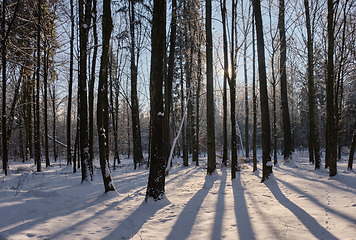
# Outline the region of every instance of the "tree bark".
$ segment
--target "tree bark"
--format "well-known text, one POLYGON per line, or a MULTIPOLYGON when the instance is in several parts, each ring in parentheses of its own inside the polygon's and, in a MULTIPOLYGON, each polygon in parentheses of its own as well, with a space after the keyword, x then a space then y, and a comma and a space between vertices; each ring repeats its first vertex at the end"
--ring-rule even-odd
POLYGON ((89 126, 88 133, 89 139, 88 137, 89 145, 89 158, 90 168, 91 174, 93 174, 93 170, 94 150, 94 90, 95 78, 96 68, 97 56, 98 48, 97 25, 96 23, 97 19, 97 0, 92 0, 92 5, 93 3, 92 9, 93 29, 93 38, 94 40, 93 53, 91 70, 91 74, 89 78, 88 85, 89 90, 88 93, 88 120, 89 126))
POLYGON ((87 79, 87 52, 88 36, 89 28, 91 20, 91 0, 86 1, 82 0, 79 0, 79 48, 80 52, 79 61, 79 82, 78 87, 79 99, 79 103, 80 135, 79 139, 80 145, 81 168, 82 172, 82 181, 92 181, 92 175, 90 159, 89 147, 88 134, 88 118, 87 89, 86 85, 87 79))
POLYGON ((285 25, 285 19, 284 15, 285 9, 284 4, 284 0, 279 0, 279 25, 278 23, 280 34, 280 72, 281 94, 281 102, 283 123, 284 143, 284 160, 287 161, 291 160, 292 150, 293 152, 292 145, 291 131, 290 120, 288 102, 287 87, 286 64, 286 48, 285 25))
POLYGON ((235 101, 236 97, 236 60, 234 43, 235 39, 234 38, 236 31, 235 9, 236 7, 235 0, 233 0, 232 3, 232 18, 231 45, 231 78, 229 82, 230 91, 230 95, 231 127, 231 178, 234 179, 236 178, 237 164, 237 146, 236 125, 236 105, 235 101))
POLYGON ((133 141, 133 145, 134 151, 133 149, 134 159, 134 169, 136 169, 138 163, 141 167, 143 160, 141 137, 140 123, 139 114, 139 106, 137 90, 137 77, 138 77, 136 61, 139 61, 136 58, 135 51, 136 47, 135 38, 135 1, 129 1, 129 5, 130 21, 131 50, 131 103, 132 121, 133 141))
POLYGON ((41 172, 41 156, 40 135, 40 103, 39 99, 40 91, 40 71, 41 53, 40 49, 41 29, 41 13, 42 15, 41 6, 41 0, 38 0, 38 10, 37 35, 37 56, 36 77, 36 86, 35 107, 35 135, 34 139, 35 143, 35 159, 37 170, 37 172, 41 172))
POLYGON ((253 57, 252 61, 253 63, 252 67, 253 93, 253 137, 252 141, 253 149, 253 172, 257 170, 257 148, 256 144, 257 136, 257 105, 256 86, 255 66, 255 27, 254 14, 253 12, 252 32, 252 45, 253 49, 252 51, 253 57))
MULTIPOLYGON (((171 28, 170 43, 170 47, 168 61, 168 71, 166 80, 165 91, 165 116, 164 114, 165 120, 165 133, 164 138, 165 136, 164 144, 165 142, 166 158, 168 160, 171 147, 170 130, 170 116, 172 105, 172 89, 174 70, 175 62, 174 64, 175 58, 175 54, 177 23, 177 0, 172 0, 172 13, 171 28)), ((169 164, 168 162, 167 161, 167 166, 169 164)))
POLYGON ((265 182, 272 173, 271 149, 271 143, 270 122, 268 101, 266 72, 265 59, 264 48, 263 27, 261 13, 260 0, 253 0, 253 4, 255 19, 257 38, 258 64, 260 88, 260 97, 261 111, 262 133, 262 152, 263 168, 263 172, 261 182, 265 182))
POLYGON ((163 127, 164 115, 163 100, 164 96, 162 91, 164 78, 163 64, 164 60, 165 50, 162 46, 165 46, 166 28, 166 0, 154 0, 151 42, 152 46, 151 55, 151 65, 150 88, 150 104, 151 108, 150 112, 151 126, 151 157, 150 170, 146 195, 146 201, 150 198, 155 200, 159 200, 163 198, 165 193, 165 152, 162 146, 164 146, 163 127))
POLYGON ((327 82, 326 86, 327 102, 326 111, 327 115, 326 124, 326 136, 327 140, 326 153, 326 158, 325 160, 329 167, 329 174, 331 177, 337 175, 336 160, 337 157, 336 154, 337 147, 336 142, 336 127, 334 105, 334 64, 333 60, 334 50, 334 25, 333 27, 334 22, 333 18, 334 12, 333 0, 328 0, 328 17, 327 15, 328 25, 327 29, 328 31, 328 49, 327 72, 327 82))
POLYGON ((73 0, 70 0, 71 21, 71 26, 70 47, 70 70, 69 68, 70 73, 69 80, 68 89, 67 120, 67 136, 66 134, 67 140, 67 165, 71 164, 72 162, 71 153, 72 155, 71 146, 71 125, 72 99, 72 95, 73 75, 73 67, 74 51, 73 53, 74 47, 74 26, 75 28, 74 9, 73 0))
POLYGON ((220 0, 221 13, 222 17, 223 36, 223 40, 224 62, 224 73, 223 94, 223 153, 222 164, 226 167, 227 165, 228 151, 227 124, 227 82, 229 78, 228 68, 229 70, 228 61, 228 51, 226 25, 226 0, 220 0))
POLYGON ((212 5, 211 0, 206 0, 206 58, 207 58, 206 62, 207 66, 206 65, 207 73, 207 138, 208 160, 207 173, 211 174, 215 171, 216 167, 215 144, 215 119, 214 106, 213 72, 213 53, 212 30, 212 15, 211 17, 212 5))
POLYGON ((353 160, 355 151, 356 143, 356 119, 355 121, 353 135, 350 151, 349 159, 348 164, 348 169, 352 169, 353 165, 353 160))
POLYGON ((304 0, 305 11, 306 17, 307 37, 308 59, 308 82, 309 114, 310 127, 309 140, 309 148, 311 147, 313 149, 309 149, 310 153, 310 161, 315 163, 315 169, 320 169, 320 155, 319 136, 318 121, 316 104, 315 97, 315 91, 314 72, 313 41, 311 29, 309 8, 309 4, 308 0, 304 0))
POLYGON ((109 166, 109 160, 107 157, 107 137, 109 134, 108 130, 105 125, 105 119, 109 119, 108 104, 108 68, 109 56, 108 56, 111 34, 113 26, 112 22, 111 13, 111 0, 103 0, 103 9, 102 32, 102 52, 100 69, 98 91, 97 114, 97 123, 99 143, 99 147, 100 165, 104 184, 105 192, 114 191, 115 189, 111 177, 109 166))

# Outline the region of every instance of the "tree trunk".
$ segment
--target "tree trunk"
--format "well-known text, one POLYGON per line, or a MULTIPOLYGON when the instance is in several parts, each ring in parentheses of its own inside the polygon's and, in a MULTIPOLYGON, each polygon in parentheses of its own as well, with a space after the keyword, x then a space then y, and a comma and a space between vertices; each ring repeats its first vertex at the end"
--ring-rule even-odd
POLYGON ((263 29, 261 13, 260 0, 253 0, 253 5, 255 18, 257 38, 258 64, 260 88, 261 117, 262 127, 262 151, 263 169, 263 173, 262 177, 261 182, 265 182, 272 173, 271 149, 271 143, 270 122, 268 102, 267 85, 266 71, 265 60, 264 48, 263 29))
POLYGON ((310 148, 309 151, 311 152, 310 161, 315 161, 315 169, 320 169, 320 155, 319 136, 318 121, 316 104, 315 97, 314 69, 313 48, 313 44, 310 20, 309 8, 309 4, 308 0, 304 0, 305 9, 306 17, 307 37, 308 59, 308 89, 309 95, 308 93, 309 103, 309 112, 310 130, 309 147, 312 147, 312 151, 310 148))
POLYGON ((236 60, 234 43, 235 39, 234 38, 236 30, 235 11, 236 6, 235 1, 236 0, 232 0, 232 21, 231 44, 231 78, 229 82, 230 92, 230 101, 231 107, 230 105, 231 117, 231 178, 234 179, 236 178, 237 164, 237 146, 236 125, 236 105, 235 101, 236 97, 236 80, 235 82, 236 74, 236 60))
POLYGON ((355 151, 356 143, 356 119, 355 122, 354 128, 352 141, 351 145, 349 158, 348 165, 348 169, 352 169, 353 164, 353 160, 355 151))
POLYGON ((196 101, 196 114, 195 118, 196 124, 195 122, 196 127, 195 134, 195 144, 193 154, 193 161, 195 161, 196 166, 199 166, 199 133, 200 129, 199 124, 199 118, 200 100, 201 80, 202 76, 201 67, 201 51, 199 46, 198 51, 198 71, 197 82, 196 101))
MULTIPOLYGON (((167 161, 169 157, 171 147, 170 130, 170 114, 172 106, 172 86, 174 75, 174 68, 176 39, 177 17, 177 0, 172 0, 172 16, 171 25, 170 46, 168 62, 168 71, 166 80, 165 91, 165 116, 164 114, 165 120, 165 133, 164 138, 165 136, 164 144, 165 142, 166 157, 167 161)), ((167 162, 167 166, 169 163, 167 162)))
POLYGON ((41 29, 41 16, 42 12, 41 7, 41 0, 38 0, 38 8, 37 37, 37 56, 36 77, 36 87, 35 108, 35 139, 34 137, 35 145, 35 160, 37 168, 37 172, 41 172, 41 156, 40 135, 40 103, 39 99, 40 91, 40 67, 41 53, 40 49, 41 29))
POLYGON ((151 108, 150 113, 151 121, 151 160, 149 177, 146 195, 146 200, 151 197, 155 200, 159 200, 163 198, 165 193, 165 152, 162 146, 164 146, 163 127, 164 115, 163 100, 164 96, 162 91, 164 78, 163 65, 165 50, 162 46, 165 46, 166 28, 166 0, 154 0, 151 42, 152 46, 151 55, 151 65, 150 88, 150 104, 151 108))
POLYGON ((213 77, 213 53, 212 30, 212 15, 211 17, 212 5, 211 0, 206 0, 206 61, 207 67, 206 65, 207 73, 207 138, 208 160, 207 173, 211 174, 215 171, 216 167, 215 144, 215 131, 214 100, 213 77))
POLYGON ((252 63, 253 61, 252 69, 253 73, 252 71, 253 77, 252 75, 253 85, 253 137, 252 141, 253 149, 253 172, 257 170, 257 148, 256 144, 257 136, 257 105, 256 86, 255 66, 255 25, 254 14, 253 12, 252 27, 252 38, 253 56, 252 63))
POLYGON ((53 135, 53 150, 54 160, 56 163, 58 155, 56 145, 56 99, 55 84, 53 84, 52 89, 52 102, 53 120, 53 129, 52 133, 53 135))
POLYGON ((334 49, 334 25, 333 27, 334 22, 333 17, 334 13, 333 6, 334 3, 333 0, 328 0, 328 18, 327 16, 328 24, 328 49, 327 72, 327 82, 326 87, 327 101, 326 114, 327 112, 326 129, 326 136, 327 140, 326 153, 326 157, 325 161, 328 163, 329 169, 329 174, 331 177, 337 175, 336 160, 337 157, 336 154, 337 147, 336 142, 336 127, 334 105, 334 65, 333 61, 334 49))
POLYGON ((98 48, 97 25, 96 23, 97 19, 97 2, 96 0, 92 0, 92 4, 93 4, 92 8, 93 28, 93 38, 94 40, 93 53, 91 70, 91 74, 88 83, 88 89, 89 87, 88 96, 88 115, 89 113, 88 119, 89 127, 88 131, 89 135, 88 142, 89 140, 89 163, 91 174, 93 174, 93 170, 94 150, 94 89, 95 81, 96 65, 98 48))
POLYGON ((109 56, 108 56, 111 34, 113 26, 112 22, 111 13, 111 5, 110 7, 111 0, 104 0, 103 3, 102 35, 102 52, 100 69, 98 91, 97 114, 97 124, 99 144, 99 149, 100 163, 103 180, 104 183, 105 193, 109 191, 114 191, 115 189, 111 177, 109 166, 109 160, 107 157, 107 137, 109 134, 105 125, 105 119, 109 119, 108 104, 108 80, 107 82, 108 74, 108 66, 109 56))
POLYGON ((226 0, 220 0, 221 13, 222 17, 223 36, 223 40, 224 62, 224 73, 223 94, 223 153, 222 164, 226 167, 227 165, 228 151, 227 124, 227 82, 229 78, 228 68, 229 70, 228 61, 228 51, 226 25, 226 0))
MULTIPOLYGON (((181 111, 182 116, 183 126, 182 133, 182 137, 183 163, 184 166, 188 166, 188 150, 186 138, 186 118, 184 117, 185 113, 184 94, 184 83, 183 85, 184 80, 183 75, 183 67, 182 58, 180 59, 181 77, 180 81, 181 89, 181 107, 182 113, 181 111)), ((188 101, 188 99, 185 100, 188 101)))
POLYGON ((278 23, 280 34, 280 72, 281 94, 281 103, 283 123, 284 143, 284 160, 288 162, 291 158, 292 152, 293 151, 292 146, 291 129, 290 124, 290 120, 288 103, 287 88, 286 65, 286 48, 285 25, 285 19, 284 15, 285 9, 284 4, 284 0, 279 0, 279 25, 278 23))
POLYGON ((137 77, 138 77, 136 61, 137 61, 135 53, 136 46, 135 39, 135 1, 129 1, 130 9, 129 8, 130 18, 130 26, 131 46, 131 50, 130 48, 131 54, 131 101, 132 121, 133 141, 134 165, 134 169, 136 169, 138 163, 141 167, 143 161, 140 126, 139 111, 139 106, 137 90, 137 77))
POLYGON ((84 0, 79 0, 79 48, 80 52, 79 61, 79 82, 78 87, 79 101, 80 137, 79 136, 80 148, 81 165, 82 173, 82 182, 92 180, 92 167, 90 161, 89 145, 88 136, 88 119, 87 90, 86 84, 87 80, 87 52, 88 36, 89 28, 91 20, 91 0, 84 2, 84 0))
POLYGON ((74 52, 73 54, 74 46, 74 26, 75 28, 74 9, 73 0, 70 0, 71 21, 71 26, 70 47, 70 70, 69 68, 70 74, 69 79, 68 92, 67 123, 67 152, 67 165, 71 164, 72 163, 71 154, 72 154, 71 147, 71 119, 72 99, 72 94, 73 74, 73 64, 74 52))
POLYGON ((241 0, 242 13, 242 17, 244 36, 244 49, 243 53, 244 71, 244 78, 245 98, 245 157, 249 159, 249 113, 248 96, 248 92, 247 63, 247 41, 248 27, 247 22, 245 26, 245 20, 243 10, 243 2, 245 1, 241 0))
POLYGON ((6 116, 6 105, 7 107, 6 100, 6 82, 7 76, 6 72, 7 64, 7 45, 5 37, 5 31, 6 13, 6 9, 7 1, 3 0, 2 5, 2 14, 1 31, 2 33, 1 38, 2 36, 1 43, 2 49, 1 53, 2 65, 2 118, 1 116, 2 122, 2 154, 3 170, 5 174, 6 177, 8 173, 8 146, 7 137, 6 116))
POLYGON ((48 125, 48 56, 47 47, 46 43, 44 43, 43 60, 43 92, 44 110, 43 108, 44 114, 44 129, 45 151, 45 155, 46 167, 50 166, 49 152, 48 125))

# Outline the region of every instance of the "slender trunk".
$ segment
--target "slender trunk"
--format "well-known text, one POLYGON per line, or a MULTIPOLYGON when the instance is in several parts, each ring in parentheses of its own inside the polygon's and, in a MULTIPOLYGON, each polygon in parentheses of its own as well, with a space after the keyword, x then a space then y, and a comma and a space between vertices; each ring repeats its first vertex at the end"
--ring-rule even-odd
MULTIPOLYGON (((166 80, 165 91, 165 116, 164 114, 165 120, 165 140, 164 140, 166 152, 166 159, 168 160, 171 147, 170 130, 170 116, 172 105, 172 87, 174 75, 174 68, 176 39, 176 31, 177 25, 176 27, 177 17, 177 0, 172 0, 172 16, 171 25, 170 46, 168 62, 168 71, 166 80)), ((167 163, 168 166, 168 162, 167 163)))
POLYGON ((334 25, 333 27, 334 22, 333 18, 334 12, 333 8, 334 0, 328 0, 328 18, 327 16, 328 24, 328 49, 327 72, 327 84, 326 88, 327 100, 326 114, 327 112, 326 129, 327 144, 326 149, 326 157, 325 161, 329 164, 329 174, 331 177, 337 175, 336 160, 337 156, 336 155, 337 146, 336 145, 336 127, 334 105, 334 64, 333 60, 334 50, 334 25))
MULTIPOLYGON (((188 166, 188 152, 186 138, 186 120, 184 116, 185 107, 184 100, 184 86, 183 81, 184 83, 183 74, 183 67, 182 58, 180 62, 181 74, 180 84, 181 86, 181 99, 182 119, 183 123, 182 136, 183 160, 183 164, 184 166, 188 166)), ((187 100, 188 102, 188 99, 187 100)))
POLYGON ((245 157, 249 159, 249 113, 248 96, 248 92, 247 63, 247 40, 248 28, 247 23, 245 26, 245 23, 243 3, 244 1, 242 0, 241 3, 242 13, 242 17, 244 36, 244 49, 243 53, 244 71, 244 78, 245 98, 245 157))
POLYGON ((313 48, 313 41, 311 29, 309 9, 309 4, 308 0, 304 0, 305 9, 306 17, 307 37, 308 57, 308 89, 309 95, 308 93, 309 103, 309 113, 310 129, 309 148, 311 147, 313 149, 309 149, 311 155, 309 160, 315 162, 315 169, 319 169, 321 160, 320 157, 319 134, 318 124, 318 120, 316 104, 315 95, 314 69, 313 48))
POLYGON ((49 153, 48 124, 48 53, 46 48, 47 48, 46 44, 44 42, 43 61, 43 90, 44 112, 44 127, 45 153, 46 167, 50 166, 49 153))
POLYGON ((348 165, 348 169, 352 169, 353 164, 353 160, 355 151, 356 143, 356 119, 355 122, 354 128, 352 141, 351 145, 349 158, 348 165))
POLYGON ((198 71, 197 82, 196 101, 196 115, 195 119, 196 123, 195 139, 195 143, 193 155, 193 159, 195 162, 196 166, 199 166, 199 122, 199 117, 200 101, 201 77, 202 79, 201 66, 201 51, 199 46, 198 51, 198 71))
POLYGON ((93 4, 92 8, 93 28, 93 38, 94 40, 93 53, 91 70, 91 74, 88 83, 88 89, 89 87, 88 96, 88 115, 89 113, 88 120, 89 126, 88 133, 89 139, 88 137, 89 145, 89 165, 91 173, 92 174, 93 174, 93 170, 94 150, 94 90, 95 78, 96 68, 97 56, 98 48, 97 25, 97 2, 96 0, 92 0, 92 4, 93 4))
POLYGON ((271 149, 270 119, 269 114, 268 98, 267 89, 267 82, 265 60, 264 48, 263 27, 261 13, 260 0, 253 0, 253 5, 255 18, 257 38, 258 64, 260 88, 260 97, 261 111, 262 133, 262 151, 263 169, 263 173, 262 177, 261 182, 265 182, 272 173, 271 149))
POLYGON ((36 76, 36 88, 35 109, 35 160, 37 168, 37 172, 41 172, 41 156, 40 135, 40 103, 39 99, 40 91, 40 67, 41 53, 40 49, 41 29, 41 0, 38 0, 38 12, 37 33, 37 55, 36 76))
POLYGON ((131 100, 132 122, 133 139, 134 151, 133 149, 134 157, 134 169, 136 169, 138 163, 140 167, 143 161, 140 126, 139 111, 139 106, 137 90, 137 79, 138 75, 136 61, 136 56, 135 49, 136 51, 135 34, 135 1, 129 1, 130 6, 129 14, 130 12, 130 25, 131 47, 131 100))
POLYGON ((56 99, 55 84, 53 84, 52 89, 52 102, 53 120, 53 132, 52 130, 53 138, 53 148, 54 160, 56 163, 58 155, 56 145, 56 99))
POLYGON ((253 12, 252 27, 252 38, 253 56, 252 63, 253 61, 252 69, 253 73, 252 71, 253 77, 252 75, 253 85, 253 137, 252 141, 253 147, 253 171, 257 171, 257 148, 256 144, 257 136, 257 105, 256 86, 255 66, 255 25, 254 14, 253 12))
POLYGON ((90 161, 89 145, 88 136, 88 119, 87 88, 86 84, 87 80, 87 52, 88 36, 89 28, 91 20, 91 0, 85 2, 84 0, 79 0, 79 41, 80 39, 79 46, 80 53, 79 60, 79 83, 78 85, 79 101, 80 137, 79 136, 80 148, 80 152, 82 175, 82 181, 91 181, 93 176, 91 171, 92 167, 90 161))
POLYGON ((223 94, 223 155, 222 164, 226 167, 227 165, 228 151, 227 124, 227 82, 229 78, 228 68, 229 70, 228 61, 228 45, 227 41, 226 20, 226 0, 220 0, 221 13, 222 17, 223 35, 223 39, 224 61, 224 73, 223 94))
POLYGON ((233 0, 232 3, 232 20, 231 43, 231 79, 229 83, 230 91, 230 101, 231 107, 230 105, 231 117, 231 178, 234 179, 236 178, 237 164, 237 152, 236 119, 236 105, 235 101, 236 97, 236 80, 235 82, 236 74, 236 67, 235 50, 234 43, 235 39, 234 38, 236 30, 235 13, 236 3, 235 5, 235 0, 233 0))
POLYGON ((67 116, 67 165, 71 164, 72 163, 71 154, 72 154, 71 147, 71 123, 72 123, 71 119, 72 99, 72 94, 73 74, 73 67, 74 51, 73 53, 74 47, 74 26, 75 22, 74 15, 74 9, 73 0, 70 0, 71 21, 71 26, 70 47, 70 70, 69 68, 70 74, 69 78, 68 95, 67 116))
POLYGON ((2 68, 2 118, 1 116, 2 122, 2 154, 3 170, 5 174, 5 177, 8 173, 8 146, 7 137, 6 116, 6 83, 7 75, 6 77, 7 57, 7 46, 5 36, 6 9, 7 1, 3 0, 2 5, 2 16, 1 29, 2 35, 1 44, 2 52, 1 50, 2 68))
POLYGON ((279 24, 278 24, 280 32, 280 72, 281 94, 281 103, 283 123, 284 143, 284 160, 288 162, 291 158, 292 152, 293 151, 292 146, 291 129, 290 124, 290 120, 288 103, 287 88, 286 65, 286 48, 285 25, 285 19, 284 15, 285 9, 284 4, 284 0, 279 0, 279 24))

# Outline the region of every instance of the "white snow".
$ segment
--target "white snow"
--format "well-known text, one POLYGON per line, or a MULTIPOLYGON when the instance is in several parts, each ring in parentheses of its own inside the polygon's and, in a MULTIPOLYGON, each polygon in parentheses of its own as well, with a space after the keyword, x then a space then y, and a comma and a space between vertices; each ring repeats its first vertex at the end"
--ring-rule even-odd
MULTIPOLYGON (((132 160, 121 157, 122 163, 111 173, 118 192, 105 193, 98 164, 96 161, 94 181, 90 184, 81 184, 80 171, 72 175, 70 167, 56 165, 36 174, 34 165, 10 162, 10 175, 5 177, 0 171, 0 239, 114 239, 269 239, 356 239, 356 173, 347 170, 347 157, 338 163, 338 175, 330 178, 326 169, 314 170, 314 166, 309 164, 306 154, 296 154, 292 158, 297 167, 281 164, 274 166, 273 173, 265 183, 259 183, 262 174, 260 162, 258 171, 253 173, 251 163, 243 163, 236 179, 231 181, 230 169, 218 167, 216 172, 210 176, 206 174, 206 159, 201 156, 199 168, 193 163, 188 167, 183 167, 181 159, 174 159, 174 163, 166 180, 166 197, 161 200, 144 202, 149 171, 143 167, 133 171, 132 160)), ((283 162, 282 156, 278 161, 283 162)))

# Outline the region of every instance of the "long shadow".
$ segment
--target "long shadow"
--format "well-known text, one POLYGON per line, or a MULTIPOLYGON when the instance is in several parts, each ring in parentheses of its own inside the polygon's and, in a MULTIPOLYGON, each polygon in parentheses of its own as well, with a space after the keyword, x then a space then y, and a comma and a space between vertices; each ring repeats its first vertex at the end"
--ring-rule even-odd
POLYGON ((216 206, 215 213, 214 223, 213 230, 212 239, 221 239, 222 227, 223 217, 225 209, 225 205, 224 201, 225 195, 225 191, 227 175, 227 171, 225 167, 224 166, 221 170, 222 173, 220 185, 218 194, 218 198, 216 206))
POLYGON ((164 199, 155 202, 147 201, 149 202, 143 201, 141 204, 135 211, 122 222, 121 222, 119 226, 102 240, 123 239, 130 239, 134 237, 148 220, 155 215, 156 212, 161 209, 170 204, 168 199, 164 198, 164 199))
POLYGON ((176 222, 167 238, 168 239, 178 239, 180 240, 188 238, 190 234, 196 218, 198 214, 200 208, 205 198, 214 184, 216 177, 214 176, 206 175, 204 184, 203 188, 198 191, 189 201, 179 216, 176 222))
POLYGON ((279 202, 281 204, 286 208, 292 212, 314 236, 318 239, 324 239, 334 240, 338 239, 326 229, 320 225, 317 221, 304 210, 295 204, 286 197, 285 196, 281 191, 278 185, 278 183, 272 182, 266 182, 265 186, 266 185, 274 196, 279 202))
POLYGON ((235 212, 236 219, 239 236, 240 239, 248 239, 252 240, 255 239, 254 233, 251 224, 249 214, 248 212, 244 194, 244 188, 241 183, 241 172, 238 172, 237 177, 236 179, 232 181, 233 192, 234 196, 235 212))
POLYGON ((349 192, 353 192, 353 190, 348 189, 342 186, 338 186, 330 180, 334 180, 346 185, 350 188, 356 189, 356 187, 351 184, 346 184, 353 181, 353 177, 345 175, 341 175, 341 176, 345 178, 346 183, 341 181, 340 179, 340 174, 335 176, 336 177, 329 178, 323 174, 324 173, 317 170, 308 171, 306 168, 305 170, 321 177, 322 177, 322 179, 318 179, 310 178, 307 176, 297 171, 293 171, 292 169, 278 168, 282 171, 285 171, 289 174, 295 176, 299 178, 305 179, 309 181, 312 181, 320 183, 321 182, 328 186, 331 186, 338 189, 349 192))
POLYGON ((349 221, 354 224, 356 223, 356 219, 342 213, 338 212, 323 204, 321 202, 311 195, 304 192, 292 184, 278 179, 278 181, 279 181, 285 185, 287 187, 300 194, 305 196, 316 204, 323 208, 327 209, 328 212, 332 213, 341 217, 349 221))

